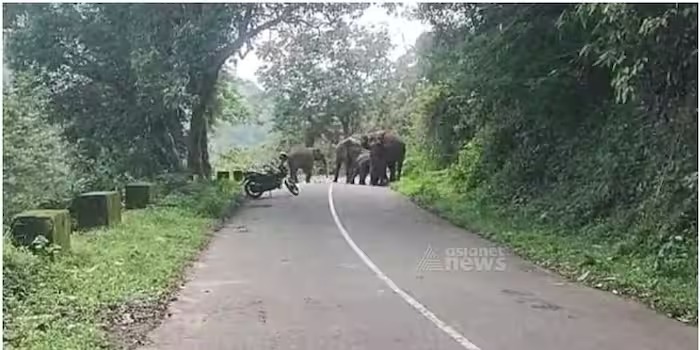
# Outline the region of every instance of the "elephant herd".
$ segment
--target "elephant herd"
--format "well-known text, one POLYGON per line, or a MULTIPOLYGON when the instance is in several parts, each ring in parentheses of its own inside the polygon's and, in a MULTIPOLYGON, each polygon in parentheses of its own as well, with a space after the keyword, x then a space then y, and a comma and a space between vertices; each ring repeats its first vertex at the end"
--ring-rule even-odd
MULTIPOLYGON (((406 146, 399 136, 387 131, 378 131, 362 135, 358 137, 348 137, 340 141, 335 148, 334 182, 338 181, 340 168, 344 166, 346 173, 346 183, 355 184, 355 178, 359 177, 359 184, 365 185, 368 175, 372 186, 386 186, 389 182, 398 181, 401 176, 402 167, 406 152, 406 146), (387 178, 387 169, 389 173, 387 178)), ((297 147, 287 152, 290 175, 293 181, 297 182, 297 173, 300 169, 305 173, 306 183, 310 182, 315 162, 322 162, 324 171, 328 169, 326 160, 320 149, 312 147, 297 147)))

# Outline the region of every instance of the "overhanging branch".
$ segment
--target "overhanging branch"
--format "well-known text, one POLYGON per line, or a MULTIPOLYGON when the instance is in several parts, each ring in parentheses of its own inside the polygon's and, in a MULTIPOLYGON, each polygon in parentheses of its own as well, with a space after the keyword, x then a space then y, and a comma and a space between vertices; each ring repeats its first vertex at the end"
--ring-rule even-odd
POLYGON ((223 48, 215 57, 212 69, 219 69, 225 62, 228 58, 237 52, 251 39, 263 31, 271 28, 281 23, 299 7, 291 5, 285 8, 281 14, 273 19, 254 28, 250 29, 248 27, 252 18, 252 13, 254 10, 254 5, 251 4, 246 14, 243 22, 246 22, 246 17, 248 22, 238 27, 244 31, 239 31, 238 38, 223 48))

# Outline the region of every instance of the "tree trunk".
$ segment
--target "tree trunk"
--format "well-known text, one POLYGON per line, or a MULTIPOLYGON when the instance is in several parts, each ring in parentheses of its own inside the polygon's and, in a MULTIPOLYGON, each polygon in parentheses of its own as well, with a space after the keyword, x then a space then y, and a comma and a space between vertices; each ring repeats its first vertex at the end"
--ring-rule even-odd
MULTIPOLYGON (((251 29, 247 28, 256 6, 250 6, 246 9, 244 24, 239 29, 238 38, 217 52, 211 55, 212 59, 203 66, 191 69, 190 74, 191 79, 187 90, 199 98, 193 107, 190 125, 190 135, 188 145, 188 168, 192 174, 209 177, 211 173, 211 167, 209 162, 208 143, 207 112, 215 96, 215 85, 218 79, 219 71, 229 57, 238 52, 248 40, 264 30, 268 29, 281 22, 295 7, 290 7, 278 17, 251 29)), ((195 7, 201 16, 202 7, 195 7)))
POLYGON ((204 117, 203 113, 195 111, 200 107, 198 106, 193 110, 190 122, 190 128, 188 138, 188 168, 191 174, 202 176, 204 175, 202 166, 201 151, 201 143, 200 139, 204 128, 204 117))
POLYGON ((218 77, 218 68, 204 73, 196 72, 191 76, 200 76, 200 79, 193 79, 190 84, 191 89, 193 89, 198 99, 193 108, 190 123, 190 130, 188 146, 188 168, 191 174, 200 176, 206 178, 210 178, 211 174, 211 166, 209 162, 208 143, 208 128, 206 114, 211 103, 214 97, 215 84, 218 77))
POLYGON ((212 172, 212 168, 210 164, 209 156, 208 143, 208 123, 205 117, 204 121, 204 125, 202 134, 200 135, 200 139, 201 161, 203 174, 207 179, 211 178, 212 172))

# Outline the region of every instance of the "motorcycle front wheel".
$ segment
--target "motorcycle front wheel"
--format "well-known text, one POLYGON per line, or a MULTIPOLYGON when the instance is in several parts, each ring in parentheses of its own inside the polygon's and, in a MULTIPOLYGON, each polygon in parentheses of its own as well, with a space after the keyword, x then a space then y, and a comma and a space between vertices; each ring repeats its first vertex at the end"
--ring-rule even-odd
POLYGON ((293 182, 288 179, 285 178, 284 181, 283 181, 286 187, 294 196, 298 196, 299 194, 299 188, 296 183, 293 182))
POLYGON ((247 181, 244 186, 244 189, 247 195, 252 198, 256 199, 260 197, 261 197, 264 192, 264 191, 260 190, 260 186, 251 181, 247 181))

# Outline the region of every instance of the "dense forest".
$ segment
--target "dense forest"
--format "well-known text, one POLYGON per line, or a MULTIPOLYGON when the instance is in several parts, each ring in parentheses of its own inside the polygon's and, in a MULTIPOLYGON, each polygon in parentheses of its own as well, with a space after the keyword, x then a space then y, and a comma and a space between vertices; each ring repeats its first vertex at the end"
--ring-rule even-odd
POLYGON ((697 324, 698 102, 697 4, 421 4, 414 9, 386 3, 384 9, 428 23, 432 29, 420 36, 410 50, 394 61, 388 57, 393 46, 386 29, 358 25, 355 20, 369 4, 59 4, 5 5, 5 58, 13 79, 3 89, 4 217, 41 203, 54 203, 84 189, 110 189, 127 181, 187 172, 209 178, 216 168, 242 167, 273 159, 275 152, 299 145, 322 147, 331 159, 333 146, 344 137, 384 128, 401 136, 409 147, 403 176, 394 188, 447 217, 511 247, 520 254, 580 282, 640 300, 681 321, 697 324), (252 48, 265 63, 257 73, 264 90, 224 69, 228 62, 239 60, 252 48), (261 39, 263 30, 275 33, 261 39))

